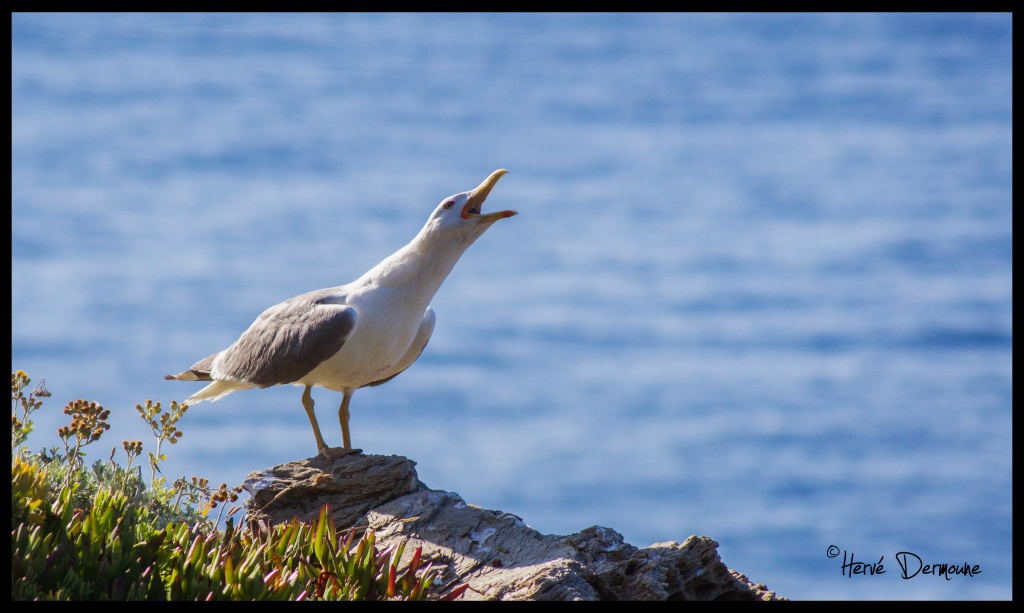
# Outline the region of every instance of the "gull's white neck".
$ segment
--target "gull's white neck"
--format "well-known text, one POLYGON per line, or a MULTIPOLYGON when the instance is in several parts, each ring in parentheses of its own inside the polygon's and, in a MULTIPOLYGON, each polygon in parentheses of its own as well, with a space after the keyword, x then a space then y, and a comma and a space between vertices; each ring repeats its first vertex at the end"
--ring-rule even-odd
POLYGON ((462 236, 457 237, 443 232, 432 232, 429 223, 412 241, 385 259, 362 276, 355 284, 370 285, 393 288, 408 294, 410 299, 418 298, 427 304, 431 299, 467 248, 473 243, 476 237, 462 236))

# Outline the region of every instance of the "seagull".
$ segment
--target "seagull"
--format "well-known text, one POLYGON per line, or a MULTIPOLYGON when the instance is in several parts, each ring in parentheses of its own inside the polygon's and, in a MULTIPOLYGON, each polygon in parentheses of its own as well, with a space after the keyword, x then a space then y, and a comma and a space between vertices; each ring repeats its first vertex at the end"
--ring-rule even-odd
POLYGON ((499 168, 473 190, 449 196, 436 207, 419 233, 407 244, 351 283, 304 293, 266 309, 232 345, 195 363, 190 369, 164 378, 170 380, 212 382, 186 399, 185 404, 217 400, 235 391, 288 384, 304 386, 301 400, 313 430, 319 454, 331 460, 362 451, 352 448, 349 427, 349 404, 355 389, 383 385, 408 368, 421 354, 433 332, 437 318, 429 303, 466 249, 496 221, 517 215, 513 209, 484 214, 480 208, 499 179, 509 171, 499 168), (338 414, 344 446, 331 448, 325 442, 317 422, 311 390, 314 385, 343 393, 338 414))

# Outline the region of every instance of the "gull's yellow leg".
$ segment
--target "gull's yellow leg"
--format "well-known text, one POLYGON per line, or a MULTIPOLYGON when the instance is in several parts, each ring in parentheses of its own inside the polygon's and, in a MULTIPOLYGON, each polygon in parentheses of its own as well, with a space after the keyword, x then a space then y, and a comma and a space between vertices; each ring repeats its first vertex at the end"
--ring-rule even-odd
POLYGON ((314 412, 314 402, 311 396, 311 386, 306 385, 302 397, 302 402, 313 429, 317 444, 318 452, 321 452, 328 448, 323 438, 314 412))
POLYGON ((349 403, 354 390, 348 390, 343 393, 343 399, 339 411, 339 421, 341 426, 343 437, 343 444, 346 449, 352 449, 351 445, 349 427, 349 419, 350 415, 349 410, 349 403))

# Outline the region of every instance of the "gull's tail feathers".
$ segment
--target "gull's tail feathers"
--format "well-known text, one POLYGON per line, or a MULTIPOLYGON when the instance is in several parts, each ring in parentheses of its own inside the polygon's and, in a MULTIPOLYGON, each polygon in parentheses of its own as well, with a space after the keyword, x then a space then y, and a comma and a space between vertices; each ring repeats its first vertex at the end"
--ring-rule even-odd
POLYGON ((206 400, 213 401, 218 400, 231 393, 254 387, 257 387, 252 384, 243 382, 226 380, 217 380, 187 398, 184 403, 189 405, 206 400))

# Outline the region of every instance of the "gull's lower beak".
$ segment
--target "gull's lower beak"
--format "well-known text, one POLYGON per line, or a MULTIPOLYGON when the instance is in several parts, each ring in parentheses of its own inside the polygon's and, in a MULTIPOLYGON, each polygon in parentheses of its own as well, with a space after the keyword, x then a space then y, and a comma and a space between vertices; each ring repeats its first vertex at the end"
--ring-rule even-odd
POLYGON ((496 183, 504 175, 509 173, 504 169, 500 169, 495 171, 476 188, 471 192, 470 196, 462 210, 461 217, 464 219, 469 219, 475 217, 488 222, 510 217, 516 215, 518 211, 510 210, 506 210, 485 214, 481 214, 481 208, 483 203, 496 183))

